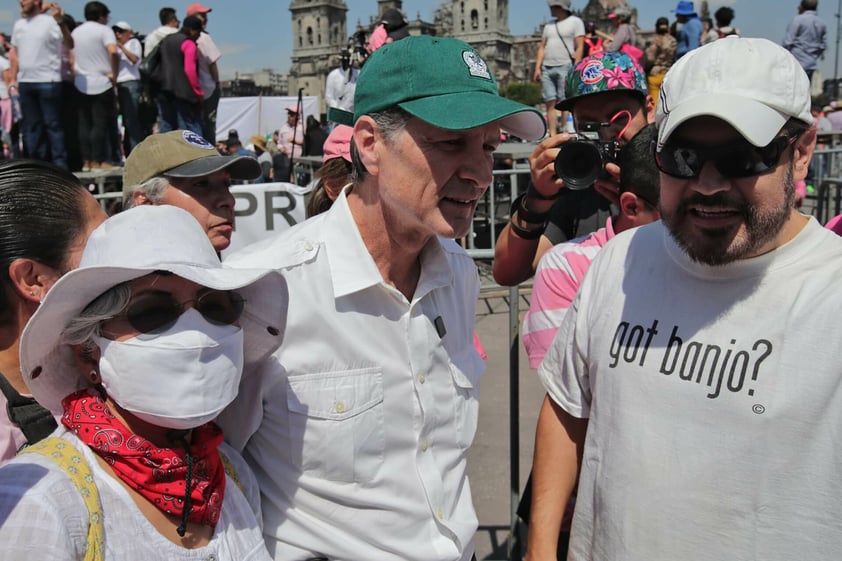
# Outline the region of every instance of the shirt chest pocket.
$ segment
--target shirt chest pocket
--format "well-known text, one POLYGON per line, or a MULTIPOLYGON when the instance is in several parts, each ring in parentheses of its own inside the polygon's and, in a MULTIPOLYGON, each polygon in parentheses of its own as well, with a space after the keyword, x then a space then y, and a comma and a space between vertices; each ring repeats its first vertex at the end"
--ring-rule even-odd
POLYGON ((290 453, 306 474, 333 481, 363 483, 371 481, 384 461, 384 425, 382 373, 379 367, 370 368, 295 376, 287 380, 287 405, 289 412, 288 428, 291 448, 290 453))

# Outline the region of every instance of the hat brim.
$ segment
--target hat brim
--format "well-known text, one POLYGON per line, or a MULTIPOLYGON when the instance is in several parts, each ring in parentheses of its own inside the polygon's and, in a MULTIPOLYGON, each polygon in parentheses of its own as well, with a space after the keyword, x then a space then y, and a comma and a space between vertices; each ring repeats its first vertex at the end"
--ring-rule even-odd
POLYGON ((597 92, 587 93, 567 98, 555 104, 555 109, 563 111, 571 111, 577 100, 587 96, 590 100, 594 96, 613 93, 624 93, 633 94, 639 98, 644 103, 646 99, 646 94, 637 89, 622 87, 618 87, 611 89, 597 92))
POLYGON ((208 288, 223 290, 237 290, 245 299, 244 310, 239 323, 244 332, 245 348, 245 364, 251 365, 266 357, 280 345, 282 337, 282 321, 286 299, 283 279, 275 271, 230 268, 226 267, 210 268, 180 263, 158 263, 155 268, 89 267, 70 271, 56 282, 23 331, 20 344, 21 373, 33 397, 40 403, 54 413, 62 413, 61 401, 68 395, 91 384, 79 370, 70 347, 61 342, 61 333, 69 321, 80 313, 90 302, 109 289, 118 284, 136 279, 158 270, 164 270, 208 288))
POLYGON ((329 107, 327 113, 327 120, 331 122, 337 123, 353 127, 355 122, 354 114, 350 112, 334 107, 329 107))
POLYGON ((395 41, 408 37, 410 35, 409 30, 409 25, 405 25, 392 31, 388 31, 388 37, 395 41))
POLYGON ((678 107, 670 108, 658 123, 658 151, 680 125, 693 118, 703 116, 710 116, 718 118, 733 126, 742 136, 755 146, 765 146, 771 142, 788 120, 788 116, 756 100, 732 94, 707 94, 684 100, 678 107))
POLYGON ((542 139, 546 131, 546 124, 542 115, 539 111, 503 97, 472 91, 446 94, 401 102, 398 106, 412 115, 434 126, 448 130, 466 130, 497 121, 502 129, 519 138, 529 141, 542 139))
POLYGON ((240 180, 250 180, 261 176, 261 169, 259 163, 253 158, 246 156, 220 156, 199 158, 165 171, 161 175, 180 178, 186 178, 199 177, 223 170, 228 171, 232 178, 240 180))

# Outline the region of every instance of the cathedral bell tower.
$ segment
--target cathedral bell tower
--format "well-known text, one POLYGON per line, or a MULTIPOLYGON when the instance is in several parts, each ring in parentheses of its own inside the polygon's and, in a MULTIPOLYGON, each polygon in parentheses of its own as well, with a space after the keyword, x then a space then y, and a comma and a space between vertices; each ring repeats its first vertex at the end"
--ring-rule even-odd
MULTIPOLYGON (((346 14, 348 9, 344 0, 292 0, 289 10, 292 14, 293 47, 289 77, 289 95, 296 95, 301 88, 304 96, 319 96, 323 101, 327 74, 339 63, 339 52, 347 45, 346 14)), ((325 112, 325 106, 320 111, 325 112)))
POLYGON ((479 53, 487 63, 499 81, 504 82, 508 79, 511 69, 511 55, 512 43, 508 25, 508 0, 452 0, 450 8, 452 29, 449 34, 470 43, 479 53))

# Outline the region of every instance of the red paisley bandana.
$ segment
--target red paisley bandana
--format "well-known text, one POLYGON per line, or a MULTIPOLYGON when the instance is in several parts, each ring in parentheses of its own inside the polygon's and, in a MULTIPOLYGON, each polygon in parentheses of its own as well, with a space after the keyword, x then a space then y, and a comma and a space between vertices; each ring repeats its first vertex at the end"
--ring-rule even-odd
POLYGON ((222 440, 222 430, 214 423, 207 423, 193 430, 191 440, 192 470, 189 467, 184 450, 158 447, 140 436, 131 432, 113 416, 102 398, 93 391, 83 390, 66 397, 62 402, 64 413, 61 422, 108 463, 119 478, 165 513, 183 517, 188 472, 192 471, 187 520, 214 527, 219 519, 225 488, 225 472, 217 449, 222 440))

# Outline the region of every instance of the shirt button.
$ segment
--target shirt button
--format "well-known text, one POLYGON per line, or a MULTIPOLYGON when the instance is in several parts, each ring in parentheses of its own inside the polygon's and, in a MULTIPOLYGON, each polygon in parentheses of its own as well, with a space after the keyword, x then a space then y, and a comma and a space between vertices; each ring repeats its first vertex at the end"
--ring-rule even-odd
POLYGON ((206 561, 217 561, 217 557, 215 554, 211 554, 207 556, 206 561))
POLYGON ((422 451, 426 451, 428 447, 428 442, 426 438, 423 438, 421 442, 421 449, 422 451))
POLYGON ((418 381, 420 384, 424 384, 426 380, 426 376, 423 372, 418 375, 418 381))
POLYGON ((309 252, 313 250, 314 246, 312 242, 308 240, 304 244, 304 249, 309 252))
POLYGON ((345 406, 344 402, 340 401, 335 403, 335 409, 336 413, 343 413, 345 410, 345 406))
POLYGON ((443 519, 444 517, 444 513, 442 509, 440 507, 438 510, 437 508, 436 514, 439 519, 443 519))

